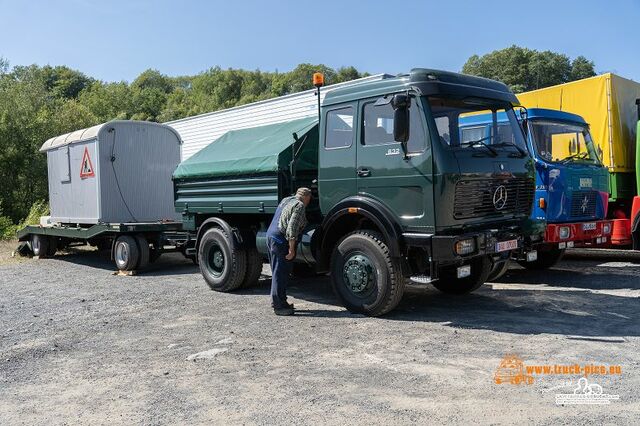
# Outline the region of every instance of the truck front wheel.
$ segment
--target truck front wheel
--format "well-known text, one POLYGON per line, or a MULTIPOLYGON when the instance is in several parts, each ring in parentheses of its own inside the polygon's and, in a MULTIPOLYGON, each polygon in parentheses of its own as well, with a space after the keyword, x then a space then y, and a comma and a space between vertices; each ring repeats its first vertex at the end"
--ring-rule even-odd
POLYGON ((469 293, 479 288, 486 282, 492 267, 492 261, 486 256, 480 256, 470 260, 471 272, 469 276, 462 278, 457 278, 457 266, 454 265, 441 268, 439 274, 439 280, 433 282, 434 287, 444 293, 448 294, 461 295, 469 293))
POLYGON ((331 279, 334 291, 343 304, 349 311, 374 316, 383 315, 396 307, 401 299, 404 291, 405 280, 403 276, 399 259, 392 258, 389 249, 380 234, 372 231, 356 231, 346 236, 334 249, 331 261, 331 279))
POLYGON ((211 228, 203 235, 199 246, 198 255, 198 263, 202 274, 209 287, 216 291, 228 292, 239 288, 243 283, 246 271, 246 252, 237 248, 232 236, 227 234, 224 230, 217 228, 211 228))
POLYGON ((565 249, 551 248, 545 249, 537 249, 537 260, 531 262, 521 261, 517 261, 520 265, 527 269, 534 270, 538 270, 547 269, 552 267, 558 263, 564 255, 565 249))

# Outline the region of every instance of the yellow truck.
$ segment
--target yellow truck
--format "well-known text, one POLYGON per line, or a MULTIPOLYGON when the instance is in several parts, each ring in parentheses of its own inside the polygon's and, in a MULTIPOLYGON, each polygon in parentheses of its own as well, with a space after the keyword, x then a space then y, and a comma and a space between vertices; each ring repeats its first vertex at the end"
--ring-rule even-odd
POLYGON ((610 174, 609 182, 610 196, 607 217, 614 220, 611 244, 617 246, 626 246, 633 245, 633 249, 640 249, 640 200, 636 180, 640 178, 640 161, 636 161, 640 154, 636 149, 638 135, 637 131, 640 112, 640 83, 609 73, 568 83, 523 93, 516 95, 526 108, 544 108, 564 111, 581 115, 590 126, 590 132, 598 147, 598 152, 604 165, 608 167, 610 174))

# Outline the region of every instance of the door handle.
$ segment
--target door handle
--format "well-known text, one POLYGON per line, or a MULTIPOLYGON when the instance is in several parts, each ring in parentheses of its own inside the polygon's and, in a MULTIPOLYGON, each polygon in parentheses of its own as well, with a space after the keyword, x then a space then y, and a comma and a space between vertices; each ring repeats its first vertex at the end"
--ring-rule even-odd
POLYGON ((370 170, 366 169, 360 169, 358 170, 357 171, 357 176, 362 177, 367 177, 371 175, 371 174, 370 170))

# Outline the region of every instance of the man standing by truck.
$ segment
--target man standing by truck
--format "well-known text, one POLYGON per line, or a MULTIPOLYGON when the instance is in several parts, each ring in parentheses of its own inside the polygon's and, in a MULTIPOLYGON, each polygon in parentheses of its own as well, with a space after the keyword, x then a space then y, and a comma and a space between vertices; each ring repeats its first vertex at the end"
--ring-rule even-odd
POLYGON ((306 207, 311 200, 311 189, 302 187, 298 189, 295 195, 282 200, 275 213, 267 232, 267 242, 269 250, 269 259, 272 272, 271 297, 275 314, 283 316, 293 315, 294 311, 293 305, 287 303, 286 289, 288 282, 294 258, 295 260, 297 240, 307 223, 306 218, 306 207))

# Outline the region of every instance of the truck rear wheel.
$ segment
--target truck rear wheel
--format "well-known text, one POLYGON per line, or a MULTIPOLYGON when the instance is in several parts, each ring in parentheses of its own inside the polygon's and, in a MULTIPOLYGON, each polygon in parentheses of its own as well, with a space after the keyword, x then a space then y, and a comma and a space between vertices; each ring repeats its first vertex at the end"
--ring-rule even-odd
POLYGON ((349 311, 374 316, 382 315, 394 309, 400 301, 404 292, 405 280, 402 273, 400 261, 391 257, 390 252, 381 235, 372 231, 356 231, 346 236, 334 249, 331 261, 331 280, 334 291, 343 304, 349 311))
POLYGON ((217 228, 211 228, 203 235, 199 246, 198 255, 198 261, 201 272, 208 285, 215 291, 227 292, 237 289, 242 285, 246 270, 246 252, 237 248, 231 236, 227 234, 224 230, 217 228))
POLYGON ((449 294, 460 295, 467 294, 481 287, 486 281, 491 271, 492 263, 488 257, 484 256, 480 256, 471 260, 470 264, 471 268, 471 273, 468 277, 457 279, 457 266, 449 266, 441 268, 439 275, 439 280, 433 282, 434 287, 444 293, 449 294))
POLYGON ((551 248, 546 249, 537 249, 537 260, 531 262, 521 261, 517 261, 520 265, 527 269, 534 270, 539 270, 551 268, 559 262, 565 253, 565 249, 551 248))
POLYGON ((114 253, 113 255, 117 268, 122 271, 132 271, 136 269, 140 258, 140 252, 135 237, 128 235, 122 235, 117 238, 114 247, 114 253))
POLYGON ((263 260, 262 255, 258 252, 256 248, 251 248, 246 251, 246 263, 247 263, 245 276, 241 288, 247 288, 254 287, 258 285, 262 270, 263 264, 263 260))

